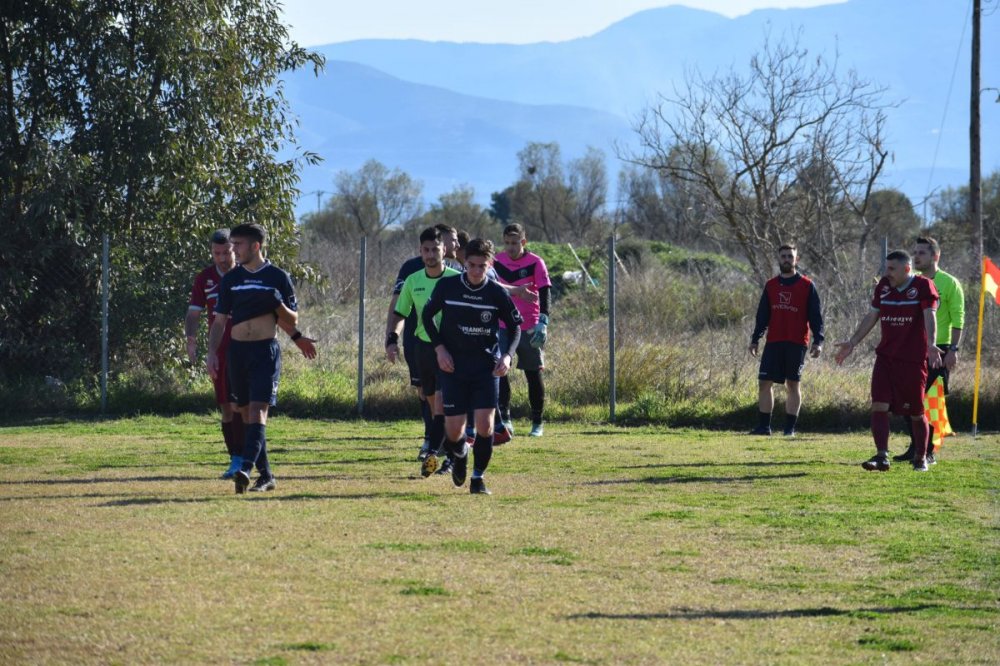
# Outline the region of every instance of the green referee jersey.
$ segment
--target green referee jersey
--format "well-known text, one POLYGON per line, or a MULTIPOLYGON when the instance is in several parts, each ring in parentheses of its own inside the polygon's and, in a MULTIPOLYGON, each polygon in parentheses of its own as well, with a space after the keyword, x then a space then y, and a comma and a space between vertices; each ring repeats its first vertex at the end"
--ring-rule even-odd
POLYGON ((953 276, 944 271, 939 269, 933 278, 933 282, 939 294, 940 300, 936 315, 937 327, 936 345, 946 345, 951 343, 952 335, 952 329, 964 329, 965 310, 964 305, 964 293, 960 282, 953 276))
MULTIPOLYGON (((420 340, 430 343, 430 339, 424 328, 421 315, 424 306, 430 298, 435 286, 440 278, 459 274, 459 271, 449 267, 445 267, 443 272, 438 277, 432 278, 427 275, 426 268, 408 276, 405 281, 396 303, 395 310, 397 315, 406 318, 412 310, 416 313, 417 319, 415 334, 420 340)), ((440 314, 435 319, 436 323, 440 323, 440 314)))

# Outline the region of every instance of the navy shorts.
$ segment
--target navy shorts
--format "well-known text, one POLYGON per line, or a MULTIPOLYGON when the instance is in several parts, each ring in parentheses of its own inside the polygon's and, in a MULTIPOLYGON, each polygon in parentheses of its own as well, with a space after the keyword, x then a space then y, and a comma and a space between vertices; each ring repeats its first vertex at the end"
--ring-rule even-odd
POLYGON ((493 411, 497 405, 499 394, 499 378, 493 375, 495 363, 487 357, 483 360, 477 358, 472 362, 455 356, 455 371, 451 373, 441 372, 438 377, 442 393, 444 412, 446 416, 466 416, 470 410, 488 409, 493 411))
POLYGON ((411 386, 420 387, 421 381, 417 353, 417 337, 409 338, 404 336, 402 344, 404 358, 408 367, 411 386))
POLYGON ((786 380, 799 382, 804 367, 807 348, 808 347, 790 342, 774 342, 765 344, 761 358, 758 379, 764 381, 769 381, 779 384, 784 384, 786 380))
POLYGON ((280 347, 276 339, 272 339, 248 342, 231 340, 227 359, 230 400, 240 406, 244 406, 252 402, 263 402, 272 406, 276 405, 277 391, 281 368, 281 354, 280 347))

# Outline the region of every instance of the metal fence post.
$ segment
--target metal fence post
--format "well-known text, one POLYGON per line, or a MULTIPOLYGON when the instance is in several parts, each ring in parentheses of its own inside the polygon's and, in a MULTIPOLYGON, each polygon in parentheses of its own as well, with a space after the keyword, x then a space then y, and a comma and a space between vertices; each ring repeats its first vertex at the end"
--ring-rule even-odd
POLYGON ((616 264, 615 235, 611 234, 608 244, 609 249, 608 260, 608 296, 609 314, 608 319, 609 351, 609 419, 613 424, 616 419, 616 264))
POLYGON ((109 280, 109 237, 106 232, 103 236, 102 249, 101 303, 101 373, 100 377, 101 411, 102 416, 106 413, 107 405, 108 378, 109 366, 109 280))
POLYGON ((365 302, 366 280, 366 260, 367 238, 362 236, 360 244, 360 252, 359 301, 359 316, 358 333, 359 337, 358 352, 357 408, 358 415, 363 417, 364 401, 364 379, 365 327, 365 302))

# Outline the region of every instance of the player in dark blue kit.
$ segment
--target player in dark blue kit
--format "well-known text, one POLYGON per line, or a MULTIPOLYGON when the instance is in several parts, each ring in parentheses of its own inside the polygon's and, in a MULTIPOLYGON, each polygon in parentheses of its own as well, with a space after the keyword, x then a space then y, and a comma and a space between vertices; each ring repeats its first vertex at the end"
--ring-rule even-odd
POLYGON ((472 449, 474 461, 470 492, 474 494, 490 494, 483 477, 492 455, 494 410, 497 402, 499 378, 509 372, 512 354, 520 339, 521 316, 504 288, 486 277, 494 256, 493 243, 475 238, 465 249, 465 273, 440 280, 422 311, 422 321, 437 355, 446 422, 445 448, 453 458, 452 477, 455 485, 461 487, 466 480, 469 448, 465 441, 464 428, 468 408, 474 409, 476 434, 472 449), (513 332, 504 349, 499 347, 499 326, 501 321, 513 332), (441 312, 440 327, 433 319, 441 312))
POLYGON ((227 360, 230 397, 240 410, 245 427, 242 467, 234 476, 236 494, 243 493, 250 484, 250 475, 255 463, 260 473, 251 491, 272 491, 276 485, 268 460, 265 429, 269 406, 275 405, 281 366, 281 352, 276 337, 278 321, 294 326, 297 322, 297 304, 290 276, 263 258, 262 249, 266 239, 266 231, 258 224, 244 224, 231 229, 230 237, 238 265, 223 277, 209 338, 209 350, 206 363, 213 379, 219 372, 218 350, 228 322, 232 321, 231 338, 227 360))

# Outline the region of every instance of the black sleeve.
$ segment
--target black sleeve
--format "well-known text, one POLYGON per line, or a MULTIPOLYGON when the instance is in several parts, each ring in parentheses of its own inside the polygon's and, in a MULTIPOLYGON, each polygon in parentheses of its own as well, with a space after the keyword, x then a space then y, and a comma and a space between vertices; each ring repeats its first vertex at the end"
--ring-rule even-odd
POLYGON ((435 323, 433 318, 443 309, 443 300, 442 289, 439 282, 434 289, 430 298, 425 304, 421 313, 421 317, 424 328, 433 346, 442 344, 440 332, 435 323))
POLYGON ((538 293, 540 314, 549 315, 550 295, 551 287, 547 286, 538 288, 538 293))
POLYGON ((815 284, 812 284, 808 300, 808 311, 809 325, 813 335, 813 343, 818 345, 822 344, 825 338, 824 333, 824 323, 821 308, 820 298, 817 290, 815 284))
POLYGON ((523 319, 519 311, 513 302, 508 291, 504 289, 500 288, 496 290, 500 305, 500 319, 505 325, 508 332, 508 348, 500 351, 511 356, 516 352, 521 335, 521 326, 523 319))
POLYGON ((517 349, 522 333, 519 326, 515 326, 512 328, 508 326, 507 330, 508 332, 508 349, 503 352, 512 357, 513 357, 517 349))
POLYGON ((756 318, 755 327, 751 339, 751 343, 758 343, 767 328, 769 323, 770 309, 769 301, 766 288, 762 293, 756 314, 756 318))

